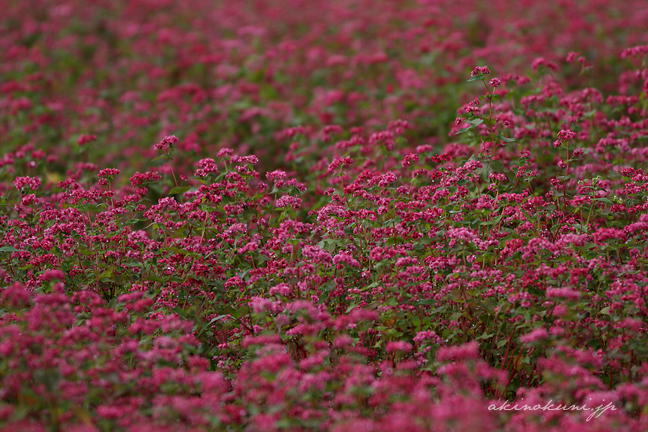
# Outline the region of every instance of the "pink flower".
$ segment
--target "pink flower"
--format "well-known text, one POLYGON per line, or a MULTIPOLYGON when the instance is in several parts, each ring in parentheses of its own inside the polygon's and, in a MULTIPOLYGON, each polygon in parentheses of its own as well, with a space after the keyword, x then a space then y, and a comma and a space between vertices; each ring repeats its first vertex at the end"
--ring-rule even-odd
POLYGON ((121 173, 119 169, 111 168, 105 168, 107 169, 103 169, 96 175, 101 178, 106 177, 111 178, 121 173))
POLYGON ((566 60, 568 62, 575 62, 580 54, 580 52, 576 52, 572 51, 567 55, 566 60))
POLYGON ((577 291, 572 290, 568 288, 557 288, 549 287, 546 291, 547 298, 564 298, 570 300, 577 300, 581 298, 581 293, 577 291))
POLYGON ((34 204, 37 200, 37 199, 36 195, 32 194, 28 194, 30 195, 25 195, 21 200, 21 205, 26 206, 28 206, 34 204))
POLYGON ((431 330, 429 330, 425 331, 417 332, 416 336, 414 337, 414 341, 420 343, 426 340, 429 340, 437 344, 443 344, 444 342, 442 338, 438 336, 435 332, 431 330))
POLYGON ((543 328, 539 328, 534 330, 527 334, 520 337, 520 340, 525 343, 530 343, 538 341, 543 340, 549 337, 549 334, 546 329, 543 328))
POLYGON ((648 45, 643 45, 645 46, 637 46, 625 49, 621 54, 621 58, 632 57, 638 57, 648 53, 648 45))
POLYGON ((407 155, 404 158, 401 163, 404 168, 408 168, 412 163, 412 161, 419 161, 419 157, 417 154, 413 154, 411 153, 407 155))
POLYGON ((540 57, 535 59, 532 63, 532 68, 535 72, 536 71, 542 66, 543 66, 549 69, 556 70, 558 69, 557 65, 553 62, 549 61, 542 57, 540 57))
POLYGON ((160 174, 156 172, 152 172, 142 173, 136 172, 130 179, 131 185, 135 187, 143 185, 154 182, 162 178, 160 174))
POLYGON ((464 169, 468 170, 469 171, 474 171, 483 167, 484 166, 482 162, 475 160, 470 160, 464 165, 464 169))
POLYGON ((471 72, 471 76, 473 77, 482 75, 489 74, 490 72, 489 68, 486 66, 478 67, 480 66, 478 66, 474 68, 475 69, 471 72))
POLYGON ((577 137, 577 133, 572 131, 569 129, 565 130, 563 130, 559 131, 558 135, 558 139, 562 141, 566 141, 571 140, 577 137))
POLYGON ((353 267, 358 267, 361 265, 360 264, 349 252, 343 251, 339 253, 333 258, 333 264, 336 265, 342 264, 346 264, 353 267))
POLYGON ((210 174, 214 174, 218 172, 216 163, 213 159, 209 158, 205 158, 197 162, 199 169, 195 171, 195 175, 199 177, 204 177, 210 174))
POLYGON ((25 186, 29 186, 29 188, 33 190, 37 190, 41 184, 41 179, 37 177, 17 177, 14 181, 14 185, 20 192, 25 186))
POLYGON ((443 362, 452 360, 456 361, 473 360, 479 360, 479 347, 478 342, 474 341, 463 345, 443 347, 438 349, 436 357, 438 361, 443 362))
POLYGON ((18 282, 16 282, 11 285, 0 292, 1 299, 3 304, 7 304, 12 307, 17 308, 21 308, 25 307, 28 303, 31 296, 31 293, 26 289, 24 285, 18 282))
POLYGON ((352 345, 353 341, 351 337, 347 335, 342 335, 337 337, 336 337, 333 343, 334 347, 340 349, 342 349, 348 347, 352 345))
POLYGON ((65 274, 60 270, 55 269, 51 270, 47 270, 43 273, 42 278, 45 281, 58 280, 62 280, 65 278, 65 274))
POLYGON ((81 134, 77 141, 77 142, 79 146, 83 146, 87 143, 98 140, 96 135, 85 134, 81 134))
POLYGON ((385 349, 389 353, 393 353, 397 352, 408 353, 412 350, 412 346, 410 343, 402 341, 392 341, 387 344, 385 349))
POLYGON ((289 207, 295 209, 301 208, 302 200, 301 198, 287 195, 281 197, 277 200, 275 204, 277 208, 284 208, 289 207))
POLYGON ((220 150, 219 150, 216 156, 217 158, 222 159, 229 159, 233 154, 233 150, 230 148, 224 148, 220 150))
POLYGON ((177 144, 178 140, 177 136, 171 135, 172 136, 167 136, 160 141, 160 143, 154 145, 155 150, 164 150, 168 148, 172 151, 174 149, 174 145, 177 144))

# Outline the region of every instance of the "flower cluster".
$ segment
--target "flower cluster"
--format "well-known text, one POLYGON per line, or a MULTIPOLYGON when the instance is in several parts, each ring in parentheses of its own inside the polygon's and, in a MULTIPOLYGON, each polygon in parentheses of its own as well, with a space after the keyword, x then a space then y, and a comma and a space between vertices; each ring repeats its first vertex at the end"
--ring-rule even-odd
POLYGON ((29 187, 32 190, 37 190, 43 181, 38 177, 17 177, 13 182, 16 188, 20 191, 24 190, 25 187, 29 187))
POLYGON ((171 136, 167 136, 164 138, 158 143, 153 146, 157 150, 167 150, 167 149, 171 151, 174 150, 174 146, 178 143, 178 139, 176 136, 172 135, 171 136))
POLYGON ((3 10, 0 80, 0 348, 0 430, 103 431, 406 431, 648 430, 648 126, 646 46, 625 48, 609 41, 645 42, 645 0, 561 2, 558 20, 555 0, 522 8, 497 0, 483 11, 460 2, 360 2, 247 2, 174 1, 88 2, 10 2, 3 10), (575 410, 506 410, 507 405, 592 407, 575 410))
POLYGON ((490 74, 490 71, 488 67, 486 66, 481 66, 483 67, 478 66, 474 68, 474 69, 471 73, 471 77, 475 77, 487 74, 490 74))
POLYGON ((157 172, 151 172, 141 173, 137 172, 130 178, 131 186, 143 186, 149 183, 157 181, 161 179, 161 175, 157 172))

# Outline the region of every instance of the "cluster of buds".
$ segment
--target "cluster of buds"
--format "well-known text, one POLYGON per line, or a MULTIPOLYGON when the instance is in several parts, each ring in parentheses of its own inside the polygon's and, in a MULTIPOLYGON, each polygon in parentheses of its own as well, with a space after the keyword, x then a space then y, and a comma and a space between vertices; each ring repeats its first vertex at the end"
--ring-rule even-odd
POLYGON ((639 57, 643 55, 648 54, 648 45, 643 45, 645 46, 637 46, 625 49, 621 54, 621 58, 632 57, 639 57))
POLYGON ((566 61, 571 63, 572 62, 578 61, 579 63, 584 64, 586 60, 584 56, 580 56, 580 52, 576 52, 572 51, 567 55, 566 61))
POLYGON ((37 177, 17 177, 14 181, 14 185, 18 190, 23 191, 27 185, 32 190, 37 190, 41 184, 41 179, 37 177))
POLYGON ((195 171, 195 175, 199 177, 204 177, 210 174, 214 174, 218 172, 216 163, 213 159, 209 158, 205 158, 200 160, 197 164, 199 169, 195 171))
POLYGON ((344 157, 342 157, 334 159, 329 165, 327 172, 328 173, 330 173, 334 171, 339 167, 345 165, 350 165, 354 162, 352 158, 348 156, 344 157))
POLYGON ((571 140, 577 137, 577 133, 572 131, 569 129, 565 130, 561 130, 558 134, 558 138, 559 139, 554 142, 554 148, 556 148, 562 145, 566 142, 571 140))
POLYGON ((101 186, 108 186, 109 182, 113 180, 115 176, 119 174, 120 170, 119 169, 111 168, 107 168, 102 170, 97 174, 100 179, 98 183, 101 186))
POLYGON ((412 163, 414 161, 419 161, 419 156, 415 154, 409 153, 411 154, 406 155, 404 159, 402 160, 401 164, 404 168, 408 168, 412 163))
POLYGON ((95 135, 87 134, 83 134, 78 138, 77 142, 79 146, 83 146, 87 143, 92 142, 97 140, 97 136, 95 135))
POLYGON ((120 170, 115 168, 107 168, 102 170, 98 173, 98 177, 103 178, 113 179, 116 175, 120 174, 120 170))
POLYGON ((147 184, 153 182, 157 181, 161 179, 161 175, 157 172, 153 172, 141 173, 137 172, 129 179, 133 187, 142 186, 147 184))
POLYGON ((471 73, 471 77, 482 76, 480 75, 490 74, 490 71, 488 67, 486 66, 478 66, 474 68, 474 69, 471 73))
POLYGON ((172 136, 167 136, 160 141, 160 143, 154 145, 155 150, 166 150, 167 148, 171 151, 175 150, 174 149, 174 145, 178 143, 178 139, 176 136, 170 135, 172 136))

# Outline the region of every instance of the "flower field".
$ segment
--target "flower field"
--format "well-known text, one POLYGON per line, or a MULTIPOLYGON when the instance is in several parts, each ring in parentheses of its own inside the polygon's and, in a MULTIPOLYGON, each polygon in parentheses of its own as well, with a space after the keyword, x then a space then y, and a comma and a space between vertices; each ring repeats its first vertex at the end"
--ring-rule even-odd
POLYGON ((648 4, 643 0, 512 1, 411 0, 5 0, 0 23, 0 430, 22 432, 328 431, 345 432, 648 431, 648 4))

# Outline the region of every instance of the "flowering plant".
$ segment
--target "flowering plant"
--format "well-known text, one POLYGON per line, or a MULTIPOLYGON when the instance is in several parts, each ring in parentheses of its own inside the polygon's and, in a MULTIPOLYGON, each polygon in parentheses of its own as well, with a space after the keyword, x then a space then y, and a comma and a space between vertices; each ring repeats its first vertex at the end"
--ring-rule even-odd
POLYGON ((38 7, 17 1, 7 7, 0 74, 0 128, 3 133, 0 184, 0 429, 21 431, 402 430, 420 431, 645 430, 648 426, 648 278, 646 274, 648 214, 648 119, 648 75, 643 2, 632 0, 611 6, 584 2, 562 4, 565 20, 557 20, 551 1, 525 11, 501 1, 489 6, 502 13, 471 11, 456 2, 377 3, 369 9, 360 2, 254 2, 255 9, 236 3, 145 1, 52 4, 37 0, 38 7))

